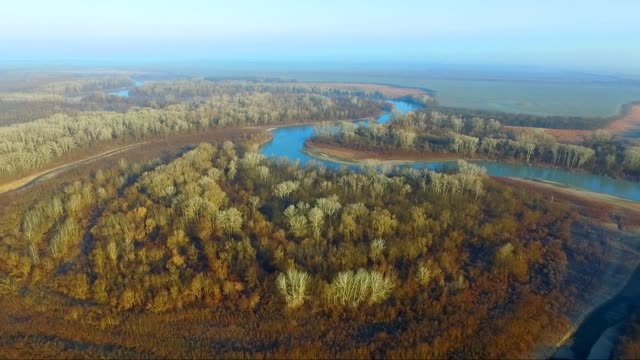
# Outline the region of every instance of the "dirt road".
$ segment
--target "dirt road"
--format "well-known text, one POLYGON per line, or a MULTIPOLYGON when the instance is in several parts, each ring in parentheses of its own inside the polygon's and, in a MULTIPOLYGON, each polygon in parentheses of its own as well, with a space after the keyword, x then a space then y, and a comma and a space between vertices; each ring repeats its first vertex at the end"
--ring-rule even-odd
POLYGON ((103 152, 99 154, 61 165, 29 175, 19 179, 13 180, 3 184, 0 184, 0 194, 14 190, 26 188, 40 181, 48 179, 55 176, 60 173, 78 166, 84 164, 103 158, 117 154, 138 147, 149 142, 142 142, 123 146, 103 152))

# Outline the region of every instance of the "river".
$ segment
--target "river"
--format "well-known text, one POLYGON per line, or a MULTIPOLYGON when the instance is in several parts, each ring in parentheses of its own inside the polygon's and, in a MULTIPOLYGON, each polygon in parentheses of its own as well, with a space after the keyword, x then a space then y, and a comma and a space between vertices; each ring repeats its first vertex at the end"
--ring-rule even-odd
MULTIPOLYGON (((489 175, 493 176, 510 177, 528 179, 537 179, 557 183, 571 187, 614 196, 635 201, 640 201, 640 184, 624 180, 611 178, 587 173, 575 172, 562 169, 520 164, 510 164, 492 161, 474 161, 472 162, 486 168, 489 175)), ((304 151, 305 143, 314 133, 313 125, 300 125, 276 128, 272 131, 273 139, 261 147, 261 153, 271 157, 286 158, 291 161, 298 161, 303 165, 310 161, 314 161, 327 167, 336 169, 346 165, 331 160, 315 158, 304 151)), ((444 168, 450 168, 452 162, 442 161, 434 161, 430 162, 414 162, 407 166, 437 170, 444 168)), ((391 101, 395 108, 404 114, 419 109, 418 105, 400 101, 391 101)), ((376 120, 380 123, 385 123, 391 119, 391 115, 387 112, 376 120)), ((362 126, 366 126, 367 120, 363 120, 355 122, 362 126)), ((349 166, 354 169, 358 166, 349 166)))

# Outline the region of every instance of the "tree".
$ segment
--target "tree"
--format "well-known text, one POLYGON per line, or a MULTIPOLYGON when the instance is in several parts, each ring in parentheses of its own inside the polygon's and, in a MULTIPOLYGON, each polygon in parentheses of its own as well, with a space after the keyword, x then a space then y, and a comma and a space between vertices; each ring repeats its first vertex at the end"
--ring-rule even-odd
POLYGON ((332 196, 324 198, 317 199, 316 206, 325 214, 330 218, 335 214, 341 209, 341 204, 337 195, 332 195, 332 196))
POLYGON ((51 253, 54 258, 59 258, 65 255, 70 249, 72 245, 79 243, 79 233, 80 229, 77 223, 72 218, 67 218, 62 224, 58 226, 50 242, 50 249, 51 253))
POLYGON ((294 309, 303 305, 305 301, 307 289, 310 277, 306 272, 299 271, 294 269, 290 269, 285 273, 281 273, 277 276, 276 281, 277 287, 281 295, 285 300, 289 308, 294 309))
POLYGON ((442 271, 436 264, 431 261, 421 263, 418 267, 417 278, 420 284, 424 286, 428 286, 433 280, 438 280, 443 283, 442 271))
POLYGON ((216 222, 218 226, 222 229, 225 234, 231 234, 240 232, 241 227, 243 221, 241 212, 235 208, 230 208, 218 212, 218 214, 216 217, 216 222))
POLYGON ((454 116, 450 118, 450 124, 452 129, 457 133, 459 133, 462 128, 464 124, 464 123, 460 117, 454 116))
POLYGON ((398 129, 394 133, 399 145, 402 149, 407 150, 411 149, 415 146, 416 133, 410 130, 398 129))
POLYGON ((373 210, 370 216, 371 220, 370 226, 367 230, 371 238, 383 237, 387 235, 393 231, 397 225, 397 221, 388 210, 384 209, 377 208, 373 210))
POLYGON ((385 251, 386 244, 385 240, 381 238, 377 238, 372 241, 370 245, 369 254, 370 258, 374 260, 379 260, 383 255, 384 249, 385 251))
POLYGON ((317 240, 320 237, 321 227, 324 221, 324 213, 317 207, 313 207, 308 213, 307 217, 311 226, 314 236, 317 240))
POLYGON ((337 305, 352 307, 357 307, 365 302, 371 305, 384 301, 390 295, 394 285, 392 278, 384 275, 376 271, 368 271, 364 269, 360 269, 356 272, 350 271, 340 272, 334 279, 328 287, 326 293, 327 298, 330 303, 337 305))
POLYGON ((640 147, 630 147, 625 150, 624 155, 624 164, 630 168, 635 170, 639 168, 640 168, 640 147))
POLYGON ((356 127, 356 125, 351 122, 345 121, 343 121, 339 123, 339 132, 338 132, 343 139, 347 141, 351 140, 355 135, 356 127))
POLYGON ((518 136, 516 142, 520 149, 521 148, 526 154, 526 161, 529 162, 530 160, 531 155, 535 149, 536 145, 534 137, 529 133, 523 133, 519 135, 518 136))
POLYGON ((299 182, 295 181, 285 181, 276 185, 274 191, 274 195, 281 198, 286 198, 292 193, 297 190, 299 186, 299 182))
POLYGON ((493 156, 496 152, 497 148, 498 140, 493 138, 485 138, 481 140, 480 150, 490 156, 493 156))

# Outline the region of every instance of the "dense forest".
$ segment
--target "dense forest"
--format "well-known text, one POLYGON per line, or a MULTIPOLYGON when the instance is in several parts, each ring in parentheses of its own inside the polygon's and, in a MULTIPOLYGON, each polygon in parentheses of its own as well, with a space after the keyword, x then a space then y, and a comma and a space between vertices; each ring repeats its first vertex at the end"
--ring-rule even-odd
POLYGON ((392 121, 385 124, 377 124, 373 123, 368 126, 358 127, 351 123, 343 122, 336 126, 323 124, 316 127, 316 135, 310 141, 309 145, 335 144, 353 149, 382 152, 389 151, 417 152, 427 155, 431 153, 448 153, 458 157, 471 158, 484 158, 542 164, 567 168, 581 168, 595 173, 637 179, 640 174, 640 149, 624 141, 616 139, 604 130, 599 130, 588 136, 581 145, 561 143, 552 136, 541 131, 527 132, 516 134, 504 128, 501 122, 492 118, 466 117, 462 114, 443 113, 438 110, 421 110, 404 115, 394 111, 392 121))
MULTIPOLYGON (((371 94, 341 90, 334 91, 301 87, 283 87, 269 84, 253 85, 236 82, 212 85, 216 92, 207 96, 206 100, 183 102, 160 108, 135 108, 123 113, 110 111, 84 112, 71 115, 61 113, 42 119, 12 126, 0 127, 0 138, 4 139, 0 146, 0 174, 5 176, 43 167, 70 152, 114 140, 138 140, 173 133, 194 131, 223 126, 256 126, 306 121, 334 120, 366 117, 375 115, 380 111, 381 101, 373 98, 371 94)), ((197 87, 198 82, 188 82, 190 88, 197 87)), ((151 85, 150 90, 162 85, 151 85)), ((179 85, 173 91, 181 91, 179 85)))
MULTIPOLYGON (((565 330, 563 313, 573 289, 590 283, 577 283, 569 274, 572 267, 598 268, 601 250, 597 241, 587 248, 571 238, 570 227, 577 217, 567 204, 513 191, 488 179, 481 168, 462 162, 456 172, 444 174, 410 168, 389 173, 332 171, 316 165, 304 169, 293 163, 266 159, 249 143, 236 145, 228 141, 220 145, 203 144, 168 163, 121 163, 117 168, 99 170, 50 193, 8 216, 3 214, 0 231, 0 295, 10 297, 42 292, 33 305, 45 312, 59 310, 70 320, 106 334, 132 326, 127 319, 145 314, 163 314, 178 319, 188 309, 220 310, 239 321, 225 327, 229 341, 243 343, 243 351, 281 356, 406 357, 432 358, 459 357, 509 358, 526 355, 545 342, 549 334, 565 330), (251 334, 230 329, 258 323, 251 334), (299 325, 284 325, 293 320, 299 325)), ((220 345, 199 354, 238 355, 239 348, 220 345)), ((194 355, 211 335, 203 332, 192 347, 182 356, 194 355)), ((152 343, 158 354, 179 356, 163 343, 152 343)), ((152 323, 142 325, 162 331, 152 323)))
POLYGON ((154 107, 188 101, 195 101, 220 96, 224 94, 233 95, 250 92, 268 92, 274 94, 289 94, 308 95, 312 94, 335 98, 355 96, 380 100, 385 99, 380 92, 355 89, 348 89, 325 87, 292 83, 284 83, 277 81, 265 82, 232 80, 214 81, 199 79, 188 79, 190 80, 160 81, 152 81, 131 89, 129 95, 129 100, 140 105, 154 106, 154 107))
POLYGON ((96 77, 72 77, 68 79, 40 83, 35 81, 32 87, 18 91, 0 91, 0 126, 26 122, 48 117, 57 114, 75 115, 80 112, 95 111, 123 112, 139 107, 149 107, 157 109, 181 103, 200 102, 225 95, 239 95, 249 93, 269 93, 275 95, 287 95, 296 94, 319 95, 331 98, 354 97, 382 100, 383 96, 379 92, 354 89, 345 89, 315 86, 292 83, 285 83, 275 80, 267 82, 228 80, 213 81, 201 79, 169 80, 153 80, 144 82, 142 86, 133 86, 134 82, 130 77, 122 76, 96 77), (110 94, 110 92, 118 89, 129 88, 129 96, 125 97, 110 94))

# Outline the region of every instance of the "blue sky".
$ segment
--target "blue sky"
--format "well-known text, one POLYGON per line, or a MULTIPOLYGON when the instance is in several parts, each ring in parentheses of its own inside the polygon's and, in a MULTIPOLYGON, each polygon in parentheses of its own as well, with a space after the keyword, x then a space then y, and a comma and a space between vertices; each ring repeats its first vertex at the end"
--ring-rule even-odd
POLYGON ((487 64, 529 65, 640 74, 640 0, 580 0, 516 0, 380 1, 376 0, 268 1, 233 0, 221 1, 187 0, 113 0, 109 1, 67 0, 48 1, 22 0, 3 2, 0 13, 0 57, 6 60, 35 59, 95 59, 108 61, 144 58, 149 61, 203 59, 222 60, 339 62, 344 61, 365 62, 487 64))

